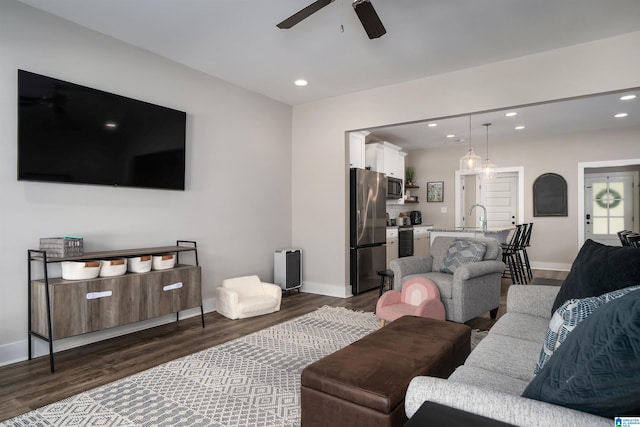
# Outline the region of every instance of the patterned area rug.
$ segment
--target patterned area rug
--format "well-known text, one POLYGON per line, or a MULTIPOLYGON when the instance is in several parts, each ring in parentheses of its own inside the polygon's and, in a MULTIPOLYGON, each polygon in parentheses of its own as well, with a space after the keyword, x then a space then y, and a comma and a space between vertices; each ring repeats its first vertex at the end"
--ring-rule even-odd
POLYGON ((486 337, 489 331, 482 331, 478 329, 473 329, 471 335, 471 349, 473 350, 478 343, 484 338, 486 337))
POLYGON ((159 366, 41 408, 0 424, 4 426, 296 426, 300 424, 300 404, 299 400, 300 376, 302 369, 313 362, 341 348, 379 328, 379 319, 372 313, 354 312, 346 309, 325 306, 309 314, 159 366))
MULTIPOLYGON (((372 313, 325 306, 311 313, 243 337, 176 360, 46 406, 4 422, 0 426, 190 426, 300 426, 300 374, 304 367, 378 329, 380 320, 372 313)), ((472 331, 472 347, 482 338, 483 334, 472 331)))

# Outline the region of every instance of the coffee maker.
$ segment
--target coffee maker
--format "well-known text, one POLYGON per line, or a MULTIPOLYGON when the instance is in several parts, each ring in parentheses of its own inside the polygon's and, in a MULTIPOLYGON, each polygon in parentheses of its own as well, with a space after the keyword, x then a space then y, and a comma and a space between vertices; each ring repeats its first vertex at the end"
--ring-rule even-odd
POLYGON ((419 211, 413 210, 415 211, 410 211, 409 217, 410 216, 411 225, 418 225, 422 224, 422 216, 420 211, 419 211))

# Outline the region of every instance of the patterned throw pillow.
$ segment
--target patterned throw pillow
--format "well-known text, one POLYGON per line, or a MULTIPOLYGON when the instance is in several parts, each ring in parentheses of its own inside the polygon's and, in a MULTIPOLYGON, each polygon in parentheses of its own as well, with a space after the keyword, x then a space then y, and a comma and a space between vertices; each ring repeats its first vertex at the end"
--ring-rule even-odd
POLYGON ((566 340, 537 376, 531 382, 521 396, 609 418, 621 416, 637 416, 640 412, 640 289, 603 305, 581 323, 568 335, 566 340))
POLYGON ((451 244, 443 261, 444 266, 441 270, 441 272, 453 274, 460 265, 477 262, 481 261, 484 257, 487 247, 485 243, 481 242, 473 242, 466 240, 453 240, 455 241, 451 244))
POLYGON ((539 360, 533 373, 537 375, 554 353, 565 340, 569 333, 581 322, 594 312, 598 307, 635 290, 640 289, 640 285, 613 291, 600 296, 581 299, 571 299, 562 304, 553 315, 550 321, 546 334, 545 341, 541 350, 539 360))

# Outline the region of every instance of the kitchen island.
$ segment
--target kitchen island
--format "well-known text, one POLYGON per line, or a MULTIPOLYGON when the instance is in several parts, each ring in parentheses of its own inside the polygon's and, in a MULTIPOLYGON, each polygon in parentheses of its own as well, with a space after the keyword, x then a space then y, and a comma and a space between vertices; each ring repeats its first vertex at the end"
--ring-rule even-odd
POLYGON ((433 243, 434 238, 439 236, 458 237, 488 237, 495 238, 500 243, 506 243, 510 232, 515 228, 513 227, 507 227, 489 228, 485 231, 479 227, 452 227, 450 228, 434 228, 430 230, 430 243, 433 243))

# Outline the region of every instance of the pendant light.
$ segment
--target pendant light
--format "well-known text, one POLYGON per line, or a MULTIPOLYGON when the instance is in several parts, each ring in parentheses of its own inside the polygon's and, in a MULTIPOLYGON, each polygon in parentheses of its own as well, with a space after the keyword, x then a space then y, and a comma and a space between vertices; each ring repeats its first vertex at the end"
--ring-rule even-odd
POLYGON ((486 148, 487 156, 483 165, 482 168, 483 177, 486 179, 491 179, 495 178, 496 174, 496 166, 490 162, 489 155, 489 126, 491 126, 491 123, 485 123, 482 125, 486 127, 486 148))
POLYGON ((468 175, 476 175, 481 173, 481 160, 480 156, 475 155, 471 146, 471 116, 469 116, 469 146, 468 151, 466 155, 460 158, 460 173, 468 175))

